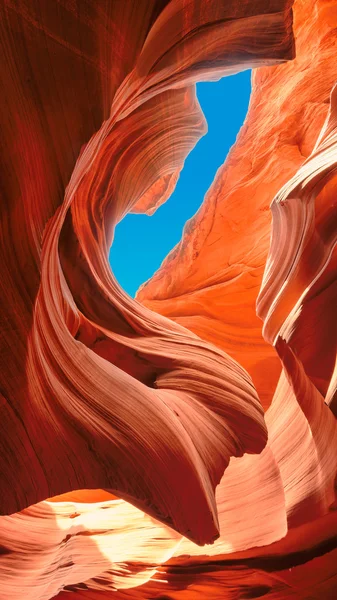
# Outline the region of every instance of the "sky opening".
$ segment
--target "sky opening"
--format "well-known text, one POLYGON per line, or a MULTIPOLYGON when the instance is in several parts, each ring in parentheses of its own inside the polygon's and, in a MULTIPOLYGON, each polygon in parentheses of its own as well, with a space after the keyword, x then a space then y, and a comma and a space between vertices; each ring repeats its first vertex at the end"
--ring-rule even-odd
POLYGON ((148 280, 160 266, 167 255, 181 239, 185 223, 196 213, 203 201, 205 195, 212 183, 219 167, 223 164, 230 149, 234 142, 246 116, 251 92, 251 70, 224 78, 217 82, 205 82, 197 84, 197 96, 208 124, 208 132, 197 144, 186 160, 175 190, 169 199, 151 216, 135 214, 128 214, 116 227, 114 239, 110 252, 110 263, 116 278, 125 291, 133 297, 141 284, 148 280))

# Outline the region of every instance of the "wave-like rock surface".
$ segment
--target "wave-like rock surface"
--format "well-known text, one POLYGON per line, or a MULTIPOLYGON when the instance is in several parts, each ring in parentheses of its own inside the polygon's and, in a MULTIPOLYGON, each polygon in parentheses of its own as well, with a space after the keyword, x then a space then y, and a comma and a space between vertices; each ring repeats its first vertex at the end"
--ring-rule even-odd
POLYGON ((297 59, 294 55, 291 2, 284 0, 232 1, 165 0, 33 3, 4 1, 2 8, 3 88, 1 118, 2 227, 1 330, 1 469, 0 598, 48 599, 64 589, 80 598, 100 598, 113 589, 115 598, 141 598, 333 598, 337 588, 335 486, 337 468, 335 274, 335 173, 337 161, 337 92, 330 93, 337 78, 334 51, 337 41, 334 2, 297 0, 293 9, 297 59), (187 225, 182 241, 134 301, 119 288, 107 261, 115 225, 128 211, 152 213, 171 194, 186 157, 206 128, 195 94, 195 81, 216 78, 250 67, 257 67, 249 115, 236 144, 195 218, 187 225))

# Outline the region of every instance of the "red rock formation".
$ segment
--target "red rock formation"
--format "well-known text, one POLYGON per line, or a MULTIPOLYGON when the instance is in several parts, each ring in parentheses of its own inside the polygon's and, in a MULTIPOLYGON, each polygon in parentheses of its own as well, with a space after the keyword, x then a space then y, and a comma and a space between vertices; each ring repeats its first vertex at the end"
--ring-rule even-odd
MULTIPOLYGON (((110 113, 103 113, 104 97, 97 105, 106 118, 82 150, 74 167, 73 151, 65 150, 74 131, 77 141, 82 137, 69 119, 76 107, 67 89, 81 93, 70 79, 87 58, 76 41, 60 38, 64 18, 74 30, 73 35, 94 24, 92 53, 101 77, 111 64, 98 62, 110 36, 101 50, 100 31, 109 15, 100 7, 75 14, 69 4, 58 6, 59 15, 33 13, 24 3, 18 8, 8 4, 4 7, 7 42, 5 52, 16 58, 29 46, 29 70, 36 74, 27 97, 23 94, 24 66, 15 70, 15 87, 9 61, 5 88, 15 101, 15 113, 6 119, 21 135, 21 151, 9 151, 8 168, 17 174, 19 189, 8 189, 8 196, 16 192, 21 213, 7 211, 10 227, 3 232, 14 239, 14 247, 7 241, 8 265, 17 260, 2 281, 7 293, 21 293, 22 315, 12 297, 13 323, 22 344, 9 366, 23 370, 25 376, 4 381, 8 427, 2 440, 8 456, 3 473, 7 490, 1 510, 10 513, 49 496, 79 488, 105 487, 140 506, 201 544, 219 536, 214 491, 231 457, 262 450, 267 440, 262 410, 248 375, 232 359, 176 324, 146 310, 123 293, 112 276, 106 256, 115 224, 159 179, 176 172, 203 128, 203 119, 191 84, 201 76, 215 76, 261 62, 273 62, 291 57, 292 43, 288 3, 280 2, 262 11, 263 3, 222 5, 212 1, 198 9, 191 0, 170 2, 150 27, 149 7, 139 8, 138 25, 142 30, 142 41, 133 52, 133 70, 126 60, 124 79, 113 96, 110 113), (66 72, 70 80, 58 76, 65 60, 64 47, 81 63, 66 72), (74 168, 63 199, 58 197, 55 179, 61 172, 67 182, 70 165, 74 168), (60 83, 67 91, 59 109, 49 100, 51 84, 61 96, 60 83), (10 33, 22 27, 21 47, 14 46, 10 33), (20 486, 9 484, 15 472, 20 471, 20 486), (37 76, 47 67, 52 80, 37 76), (21 447, 13 449, 16 428, 21 447), (21 127, 21 114, 31 116, 21 127), (148 161, 149 153, 156 153, 156 160, 148 161), (22 287, 30 297, 25 304, 22 287), (44 57, 40 51, 48 39, 44 57), (232 58, 234 46, 240 53, 232 58)), ((111 21, 112 36, 119 21, 129 20, 125 9, 111 21)), ((81 106, 75 125, 86 116, 88 97, 81 115, 81 106)), ((8 130, 8 147, 12 150, 13 130, 8 130)), ((79 76, 82 87, 94 83, 79 76)), ((88 129, 80 141, 86 141, 88 129)))
POLYGON ((186 156, 205 128, 193 85, 199 79, 212 79, 251 66, 281 63, 293 57, 290 2, 283 0, 226 2, 194 0, 103 2, 7 2, 3 4, 3 139, 2 292, 1 447, 1 516, 0 598, 48 599, 65 587, 78 597, 100 598, 104 590, 117 589, 116 598, 305 598, 336 598, 335 544, 336 531, 335 492, 337 433, 335 414, 336 344, 334 309, 336 110, 334 95, 328 119, 317 142, 329 105, 330 91, 337 77, 333 54, 336 38, 334 2, 298 0, 295 5, 296 61, 257 70, 247 123, 198 214, 185 230, 184 239, 138 296, 143 304, 133 301, 119 287, 110 270, 107 258, 115 224, 130 210, 153 212, 171 193, 186 156), (267 258, 271 224, 268 207, 274 195, 272 241, 258 306, 264 329, 254 310, 267 258), (258 395, 267 411, 264 418, 258 395))
POLYGON ((269 207, 274 196, 293 175, 313 148, 327 114, 330 92, 337 78, 336 67, 331 59, 335 42, 334 22, 335 14, 335 2, 299 0, 295 4, 294 21, 296 36, 296 60, 271 69, 259 69, 253 72, 253 90, 247 119, 236 142, 197 215, 186 225, 182 241, 167 258, 158 272, 138 293, 137 298, 147 306, 171 318, 222 348, 242 364, 250 374, 265 408, 270 404, 280 372, 280 363, 272 346, 263 339, 260 320, 256 315, 255 305, 262 279, 269 246, 271 213, 269 207), (310 25, 307 17, 310 13, 310 25))

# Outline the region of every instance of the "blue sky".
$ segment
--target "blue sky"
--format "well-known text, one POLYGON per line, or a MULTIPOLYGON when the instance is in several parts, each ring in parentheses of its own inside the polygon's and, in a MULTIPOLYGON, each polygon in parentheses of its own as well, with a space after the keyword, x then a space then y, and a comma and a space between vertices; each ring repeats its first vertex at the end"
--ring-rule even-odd
POLYGON ((193 216, 202 203, 204 197, 213 180, 217 170, 223 163, 230 148, 233 144, 247 113, 251 89, 251 70, 222 79, 218 82, 197 83, 197 95, 208 124, 208 133, 199 141, 186 160, 175 190, 167 202, 151 216, 129 214, 117 225, 114 239, 110 254, 110 264, 117 279, 126 292, 134 297, 139 286, 153 275, 169 252, 180 241, 185 222, 193 216))

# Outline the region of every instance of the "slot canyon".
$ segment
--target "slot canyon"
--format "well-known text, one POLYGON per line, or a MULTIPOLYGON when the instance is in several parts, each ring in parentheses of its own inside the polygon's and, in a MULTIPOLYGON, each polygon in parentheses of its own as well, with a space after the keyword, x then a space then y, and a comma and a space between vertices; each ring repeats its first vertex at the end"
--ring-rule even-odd
MULTIPOLYGON (((1 213, 0 226, 0 600, 252 600, 337 600, 337 0, 0 0, 1 61, 0 160, 1 213), (129 213, 154 215, 173 195, 187 158, 208 128, 196 94, 198 82, 213 82, 250 69, 252 89, 247 115, 235 141, 193 217, 186 222, 182 236, 150 279, 140 286, 134 299, 120 286, 109 261, 116 228, 129 213)), ((233 117, 224 108, 223 127, 233 117)))

